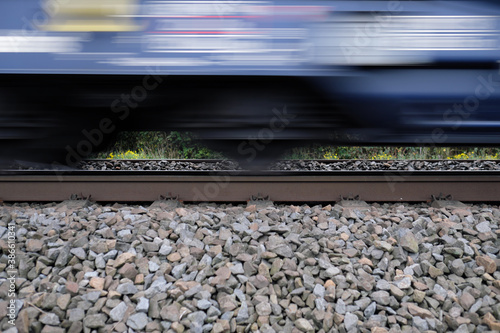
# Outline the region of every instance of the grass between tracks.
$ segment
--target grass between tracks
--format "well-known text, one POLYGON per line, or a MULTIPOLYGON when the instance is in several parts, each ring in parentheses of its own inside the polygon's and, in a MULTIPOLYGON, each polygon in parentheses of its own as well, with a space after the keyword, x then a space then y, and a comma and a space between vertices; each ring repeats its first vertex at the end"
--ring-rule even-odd
POLYGON ((91 158, 114 159, 220 159, 225 157, 221 154, 209 149, 198 141, 193 134, 186 132, 150 132, 120 132, 117 136, 115 143, 106 150, 96 154, 91 158))
MULTIPOLYGON (((422 147, 356 147, 328 146, 316 144, 294 148, 283 152, 282 159, 361 159, 370 160, 409 159, 458 159, 462 160, 481 159, 499 159, 500 148, 422 147)), ((193 134, 185 132, 122 132, 118 134, 116 142, 105 151, 94 155, 93 158, 121 159, 217 159, 224 158, 221 153, 211 150, 198 141, 193 134)))

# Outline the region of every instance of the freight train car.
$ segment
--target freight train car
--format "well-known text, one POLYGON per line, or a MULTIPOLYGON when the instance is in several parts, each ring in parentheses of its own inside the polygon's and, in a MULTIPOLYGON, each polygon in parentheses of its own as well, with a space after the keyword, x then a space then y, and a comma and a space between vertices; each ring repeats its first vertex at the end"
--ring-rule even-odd
POLYGON ((315 141, 346 145, 498 145, 500 141, 500 42, 500 4, 490 1, 326 1, 138 0, 3 0, 0 5, 0 159, 41 160, 72 165, 103 147, 121 130, 187 130, 195 132, 208 143, 248 164, 277 156, 285 147, 315 141))

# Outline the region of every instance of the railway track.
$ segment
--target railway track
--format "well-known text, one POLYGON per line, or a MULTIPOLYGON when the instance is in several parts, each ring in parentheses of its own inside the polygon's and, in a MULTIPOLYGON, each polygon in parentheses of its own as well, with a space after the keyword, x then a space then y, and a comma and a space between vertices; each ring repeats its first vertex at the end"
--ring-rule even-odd
POLYGON ((438 195, 452 196, 456 200, 471 202, 487 202, 500 201, 500 171, 392 171, 388 170, 372 171, 267 171, 258 173, 246 171, 90 171, 86 170, 58 171, 11 170, 0 173, 0 201, 61 201, 72 197, 91 198, 96 201, 106 202, 110 201, 127 202, 154 201, 164 197, 170 197, 187 202, 244 202, 258 196, 277 202, 332 202, 347 197, 358 197, 364 201, 407 202, 425 202, 438 195))
MULTIPOLYGON (((94 330, 112 332, 139 331, 242 332, 251 330, 265 332, 394 332, 474 332, 499 331, 500 262, 498 258, 499 204, 488 205, 484 201, 500 201, 499 185, 500 171, 301 171, 268 171, 259 173, 244 171, 88 171, 9 170, 0 174, 0 198, 7 202, 0 204, 0 245, 6 257, 8 245, 15 244, 16 266, 0 263, 0 285, 15 288, 15 303, 21 310, 14 317, 19 332, 76 332, 94 330), (246 200, 258 193, 274 201, 302 202, 298 204, 225 204, 246 200), (423 203, 438 193, 451 194, 456 200, 481 202, 465 205, 451 201, 423 203), (226 203, 196 204, 163 201, 148 204, 162 196, 187 201, 222 201, 226 203), (365 201, 396 201, 383 204, 344 200, 333 205, 341 196, 358 196, 365 201), (21 282, 17 289, 5 273, 16 274, 21 282), (58 202, 76 195, 104 202, 84 200, 58 202), (401 203, 397 201, 421 201, 417 203, 401 203), (142 201, 115 204, 116 201, 142 201), (310 205, 312 201, 328 203, 310 205)), ((6 318, 0 322, 1 332, 16 332, 6 318)))

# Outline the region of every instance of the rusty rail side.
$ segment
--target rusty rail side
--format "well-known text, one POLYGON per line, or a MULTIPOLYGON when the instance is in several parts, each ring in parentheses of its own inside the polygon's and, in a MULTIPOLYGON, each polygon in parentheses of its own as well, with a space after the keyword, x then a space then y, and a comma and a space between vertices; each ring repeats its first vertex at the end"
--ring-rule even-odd
POLYGON ((186 202, 208 201, 213 202, 242 202, 259 193, 277 202, 329 202, 338 201, 341 196, 358 195, 362 201, 416 201, 421 202, 430 200, 431 195, 452 195, 455 200, 491 202, 500 201, 500 173, 480 173, 442 174, 436 175, 399 172, 395 174, 386 173, 375 175, 350 174, 318 175, 241 175, 233 175, 214 173, 207 175, 67 175, 60 176, 50 175, 0 175, 0 201, 62 201, 74 194, 84 197, 90 196, 93 200, 122 202, 133 201, 155 201, 162 195, 170 194, 186 202))

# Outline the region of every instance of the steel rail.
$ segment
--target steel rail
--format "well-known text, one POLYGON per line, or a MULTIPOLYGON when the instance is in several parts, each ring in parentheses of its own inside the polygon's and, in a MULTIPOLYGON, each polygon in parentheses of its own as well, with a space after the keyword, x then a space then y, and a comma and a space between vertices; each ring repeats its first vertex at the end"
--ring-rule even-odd
POLYGON ((106 172, 90 171, 66 172, 59 174, 52 172, 31 172, 24 171, 0 174, 0 199, 7 202, 34 201, 40 202, 65 200, 74 195, 104 202, 129 202, 154 201, 163 196, 172 196, 186 202, 244 202, 259 194, 277 202, 337 202, 341 197, 358 196, 362 200, 373 202, 394 202, 429 201, 432 195, 451 195, 453 199, 468 202, 491 202, 500 201, 500 171, 446 171, 436 172, 370 171, 356 172, 352 171, 332 172, 271 172, 255 174, 240 172, 154 172, 110 171, 106 172))

